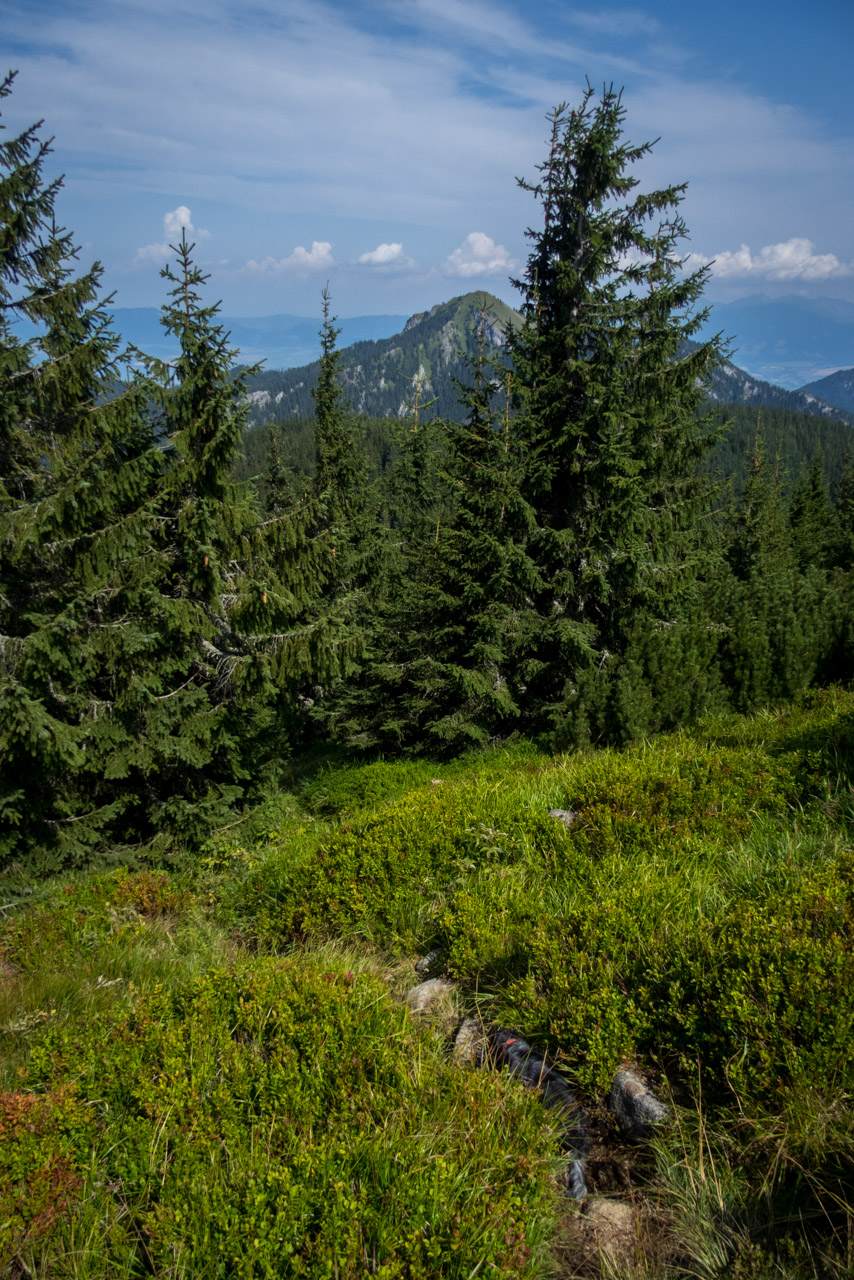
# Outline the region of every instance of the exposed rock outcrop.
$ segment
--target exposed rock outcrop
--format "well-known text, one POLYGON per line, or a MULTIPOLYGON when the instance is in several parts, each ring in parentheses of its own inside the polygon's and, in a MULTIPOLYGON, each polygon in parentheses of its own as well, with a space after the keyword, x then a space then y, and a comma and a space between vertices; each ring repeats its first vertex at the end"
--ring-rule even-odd
POLYGON ((670 1110, 649 1089, 643 1080, 630 1070, 620 1070, 614 1077, 609 1100, 611 1108, 623 1133, 631 1139, 638 1140, 649 1137, 655 1127, 670 1118, 670 1110))

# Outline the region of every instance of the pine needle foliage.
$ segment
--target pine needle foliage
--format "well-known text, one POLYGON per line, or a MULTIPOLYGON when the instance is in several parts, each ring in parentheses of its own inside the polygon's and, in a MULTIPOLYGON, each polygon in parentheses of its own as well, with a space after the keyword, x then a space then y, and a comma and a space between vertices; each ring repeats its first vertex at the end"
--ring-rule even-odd
POLYGON ((538 529, 531 548, 544 584, 535 599, 540 630, 523 678, 535 719, 554 723, 567 741, 622 733, 626 718, 614 693, 619 681, 629 679, 643 701, 654 702, 654 672, 636 638, 657 630, 674 656, 669 663, 658 647, 658 670, 689 661, 699 679, 706 659, 690 638, 699 557, 695 531, 706 500, 696 469, 713 436, 698 414, 704 395, 704 382, 719 349, 716 342, 703 343, 685 355, 680 344, 696 335, 707 314, 697 308, 708 271, 684 272, 678 248, 687 231, 678 210, 685 184, 637 195, 631 169, 649 153, 652 144, 633 145, 622 140, 625 112, 619 92, 606 87, 597 102, 589 85, 579 108, 560 105, 552 112, 549 152, 536 181, 518 180, 540 205, 543 226, 527 233, 532 246, 521 282, 523 326, 508 333, 518 410, 516 426, 528 460, 522 491, 536 513, 538 529))
MULTIPOLYGON (((140 518, 162 464, 140 389, 121 384, 120 344, 99 294, 100 267, 75 277, 72 237, 55 226, 54 207, 61 182, 45 180, 44 167, 51 150, 36 126, 0 145, 0 301, 0 456, 0 794, 0 861, 33 863, 42 871, 83 860, 121 815, 125 800, 103 784, 102 738, 112 710, 111 674, 105 655, 128 626, 117 603, 117 566, 134 557, 146 522, 140 518), (32 323, 40 336, 22 342, 13 323, 18 316, 32 323)), ((11 93, 12 75, 0 87, 0 98, 11 93)))
POLYGON ((351 641, 335 610, 315 609, 328 574, 329 538, 318 526, 319 503, 313 498, 263 516, 247 489, 228 480, 245 430, 245 377, 232 374, 236 353, 201 293, 206 278, 194 264, 186 237, 176 249, 178 267, 162 272, 172 289, 162 319, 181 349, 172 366, 123 351, 99 292, 100 268, 75 276, 73 240, 55 226, 54 209, 60 182, 46 182, 43 169, 50 150, 35 127, 0 146, 0 403, 0 847, 2 865, 31 875, 110 856, 155 856, 193 846, 226 820, 234 803, 259 790, 301 729, 300 691, 340 673, 351 641), (13 322, 18 315, 36 327, 38 337, 23 342, 13 322), (131 358, 147 369, 121 380, 131 358))
POLYGON ((437 526, 427 572, 410 584, 411 616, 406 642, 408 658, 396 691, 396 707, 404 713, 411 741, 440 752, 481 745, 515 730, 521 710, 513 676, 532 621, 529 603, 540 585, 538 568, 527 551, 535 526, 533 513, 519 489, 522 467, 510 413, 510 371, 492 364, 485 349, 489 316, 483 308, 478 328, 476 354, 469 363, 470 381, 456 383, 463 421, 443 423, 446 459, 443 473, 452 509, 444 528, 437 526))
POLYGON ((748 711, 803 691, 814 680, 826 656, 834 649, 839 628, 839 604, 829 587, 825 553, 831 542, 829 530, 832 515, 821 480, 813 469, 796 487, 791 514, 783 498, 783 478, 779 457, 772 465, 767 458, 763 424, 758 417, 749 478, 728 551, 734 581, 724 594, 726 637, 722 650, 723 673, 735 707, 748 711), (809 529, 816 542, 816 557, 807 545, 809 529))
POLYGON ((234 485, 229 478, 245 427, 245 382, 252 370, 232 374, 236 354, 216 318, 218 306, 204 306, 200 292, 207 278, 192 261, 192 247, 183 236, 177 252, 177 270, 167 266, 161 273, 172 286, 161 322, 180 342, 180 354, 172 367, 149 360, 150 394, 158 398, 168 464, 152 510, 152 556, 137 590, 136 606, 153 620, 150 658, 127 684, 123 703, 134 744, 126 766, 149 781, 146 813, 137 819, 172 840, 195 845, 245 792, 256 790, 273 759, 285 750, 298 718, 299 689, 337 667, 328 645, 328 627, 312 615, 324 578, 325 541, 316 535, 317 504, 311 501, 263 517, 247 486, 234 485))

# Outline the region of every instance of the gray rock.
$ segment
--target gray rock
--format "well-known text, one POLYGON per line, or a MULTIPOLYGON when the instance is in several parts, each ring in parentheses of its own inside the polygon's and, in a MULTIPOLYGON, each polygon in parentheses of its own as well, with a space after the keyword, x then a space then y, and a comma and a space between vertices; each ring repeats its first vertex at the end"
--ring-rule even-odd
POLYGON ((634 1257, 637 1237, 637 1227, 634 1209, 631 1204, 596 1196, 587 1198, 580 1220, 581 1238, 585 1252, 592 1257, 599 1256, 620 1267, 631 1264, 634 1257))
POLYGON ((549 811, 549 816, 561 822, 568 831, 578 819, 579 815, 573 811, 561 809, 553 809, 549 811))
POLYGON ((479 1019, 468 1018, 461 1022, 455 1034, 452 1055, 453 1062, 458 1066, 483 1067, 486 1063, 488 1051, 488 1038, 486 1030, 479 1019))
POLYGON ((629 1138, 637 1140, 648 1137, 656 1126, 670 1119, 669 1109, 648 1088, 640 1077, 628 1070, 621 1070, 615 1075, 610 1094, 610 1105, 622 1130, 629 1138))
POLYGON ((452 984, 441 978, 433 978, 410 989, 403 998, 412 1016, 429 1020, 438 1026, 448 1034, 458 1022, 458 1015, 454 1007, 453 997, 454 989, 452 984))
POLYGON ((414 966, 416 974, 424 978, 438 975, 444 967, 444 952, 437 948, 430 951, 416 962, 414 966))

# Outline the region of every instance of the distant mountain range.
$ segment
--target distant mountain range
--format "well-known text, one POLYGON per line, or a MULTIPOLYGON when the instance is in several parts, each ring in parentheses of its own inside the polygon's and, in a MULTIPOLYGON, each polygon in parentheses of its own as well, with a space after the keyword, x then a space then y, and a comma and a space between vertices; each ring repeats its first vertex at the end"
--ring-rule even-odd
POLYGON ((801 388, 802 392, 814 395, 830 404, 854 414, 854 368, 840 369, 835 373, 801 388))
MULTIPOLYGON (((794 295, 776 299, 760 296, 714 305, 702 337, 719 332, 732 339, 731 360, 721 364, 711 396, 715 402, 774 407, 854 422, 854 304, 838 299, 812 299, 794 295)), ((478 291, 413 315, 365 315, 338 320, 345 386, 356 410, 371 416, 398 416, 406 413, 420 371, 420 403, 435 399, 432 411, 446 417, 458 412, 453 377, 466 376, 460 349, 472 354, 480 301, 490 307, 492 341, 500 345, 505 324, 518 322, 517 313, 493 296, 478 291)), ((281 314, 262 317, 220 317, 244 365, 264 361, 267 369, 251 384, 255 422, 313 412, 310 390, 316 379, 320 319, 281 314)), ((162 329, 157 308, 119 308, 114 311, 114 327, 126 342, 163 359, 173 358, 178 348, 162 329)), ((23 336, 31 336, 32 327, 21 321, 16 325, 23 336)))
POLYGON ((702 333, 703 338, 719 332, 732 340, 731 358, 757 378, 791 389, 815 382, 834 370, 854 365, 854 304, 840 299, 810 298, 794 295, 775 298, 756 295, 733 302, 712 304, 710 318, 702 333))
MULTIPOLYGON (((230 334, 231 345, 239 349, 239 359, 244 364, 263 362, 274 368, 289 368, 310 363, 318 354, 321 320, 314 318, 280 314, 264 317, 238 317, 220 316, 219 321, 230 334)), ((175 357, 179 346, 160 324, 160 311, 156 308, 118 308, 113 310, 114 328, 128 344, 134 345, 146 354, 165 360, 175 357)), ((406 315, 369 315, 337 320, 341 333, 339 341, 342 345, 386 337, 399 331, 406 322, 406 315)), ((34 327, 20 321, 16 328, 26 338, 36 333, 34 327)))
MULTIPOLYGON (((460 412, 454 379, 468 380, 465 355, 473 355, 481 306, 489 309, 488 339, 494 349, 504 346, 504 327, 520 323, 518 314, 491 294, 476 292, 459 297, 410 318, 397 334, 374 341, 361 341, 342 350, 342 384, 355 412, 372 417, 401 417, 409 414, 419 382, 419 402, 428 414, 452 418, 460 412)), ((778 408, 854 424, 854 411, 826 402, 811 390, 787 390, 755 377, 729 361, 723 361, 714 375, 709 398, 716 403, 778 408)), ((277 419, 311 416, 314 408, 311 392, 317 381, 320 361, 314 360, 299 369, 261 371, 250 383, 251 418, 254 425, 277 419)))

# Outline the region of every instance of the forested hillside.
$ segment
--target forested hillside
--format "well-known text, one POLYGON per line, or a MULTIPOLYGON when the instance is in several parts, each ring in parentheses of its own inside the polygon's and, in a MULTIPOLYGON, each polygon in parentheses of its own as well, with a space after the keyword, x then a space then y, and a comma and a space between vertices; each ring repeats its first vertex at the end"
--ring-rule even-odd
POLYGON ((395 376, 396 426, 355 416, 328 295, 312 418, 247 437, 266 446, 238 464, 246 433, 248 369, 233 376, 234 358, 186 241, 165 276, 164 326, 182 351, 171 365, 121 350, 98 294, 98 270, 75 277, 72 241, 52 230, 58 187, 42 177, 48 151, 35 130, 4 144, 6 218, 2 547, 3 859, 9 868, 59 868, 106 856, 139 857, 195 845, 271 783, 289 756, 328 739, 352 748, 446 753, 524 733, 560 745, 623 741, 689 722, 707 708, 751 708, 850 671, 853 471, 845 455, 847 426, 737 410, 735 431, 706 410, 721 354, 713 343, 698 344, 704 271, 685 275, 677 265, 679 186, 637 197, 631 168, 645 153, 621 141, 622 107, 609 95, 555 119, 545 184, 530 185, 544 225, 533 233, 518 315, 477 293, 411 319, 395 376), (456 374, 454 413, 445 417, 431 393, 438 368, 456 374), (44 336, 23 342, 12 315, 25 315, 44 336), (566 221, 584 183, 583 218, 566 221))
MULTIPOLYGON (((757 429, 764 438, 768 454, 774 458, 783 494, 788 496, 801 475, 819 457, 831 498, 836 496, 849 457, 854 451, 854 430, 846 424, 780 408, 756 408, 741 404, 714 404, 712 422, 722 431, 701 465, 708 474, 730 484, 736 498, 743 494, 749 476, 757 429)), ((264 495, 272 441, 276 440, 284 465, 303 481, 314 474, 316 460, 315 439, 316 423, 313 415, 274 421, 264 426, 248 426, 233 473, 236 480, 251 480, 264 495)), ((366 418, 358 418, 356 426, 371 476, 382 483, 391 479, 400 451, 400 443, 407 430, 407 419, 366 418)))
MULTIPOLYGON (((486 344, 504 365, 509 359, 505 338, 506 327, 518 328, 521 316, 489 293, 475 292, 412 316, 401 333, 385 340, 353 343, 342 351, 340 380, 354 412, 369 417, 405 418, 411 410, 418 382, 422 405, 429 405, 428 416, 458 419, 463 411, 455 380, 466 380, 466 361, 471 359, 479 311, 485 304, 488 314, 486 344)), ((854 425, 850 406, 834 397, 829 404, 816 386, 790 391, 756 378, 723 357, 710 372, 706 394, 715 403, 779 409, 854 425)), ((319 358, 303 367, 284 370, 262 369, 249 378, 250 427, 297 417, 310 417, 313 412, 312 392, 320 372, 319 358)), ((686 340, 685 351, 690 350, 690 340, 686 340)))

